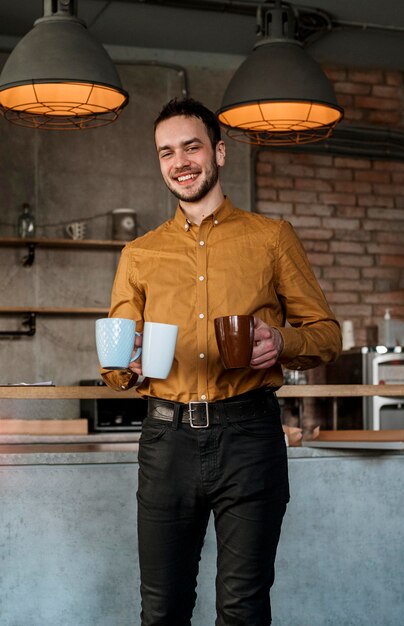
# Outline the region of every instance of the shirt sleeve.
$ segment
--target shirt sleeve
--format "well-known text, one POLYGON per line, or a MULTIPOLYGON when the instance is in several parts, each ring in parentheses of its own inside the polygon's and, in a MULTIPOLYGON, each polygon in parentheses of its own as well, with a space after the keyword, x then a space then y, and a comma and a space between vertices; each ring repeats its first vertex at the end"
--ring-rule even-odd
MULTIPOLYGON (((136 270, 133 250, 126 245, 122 252, 113 284, 109 317, 118 317, 132 319, 136 322, 136 329, 139 333, 143 328, 143 314, 145 298, 143 291, 136 282, 136 270)), ((109 370, 101 368, 100 371, 102 378, 107 385, 116 390, 124 390, 129 389, 136 384, 138 376, 134 373, 125 371, 109 370)))
POLYGON ((277 327, 282 336, 284 344, 279 360, 281 364, 290 369, 307 369, 315 367, 322 363, 333 361, 339 356, 342 348, 342 342, 340 326, 329 306, 315 276, 303 247, 291 224, 285 221, 280 226, 275 274, 276 278, 276 290, 284 315, 284 321, 288 324, 283 327, 277 327))

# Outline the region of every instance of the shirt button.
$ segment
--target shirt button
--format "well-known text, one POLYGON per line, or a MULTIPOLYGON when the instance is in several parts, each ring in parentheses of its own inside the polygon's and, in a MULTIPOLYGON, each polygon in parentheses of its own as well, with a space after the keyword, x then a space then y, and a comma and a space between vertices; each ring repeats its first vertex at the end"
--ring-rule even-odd
POLYGON ((205 317, 203 313, 200 313, 199 316, 200 319, 204 319, 204 317, 205 317))
POLYGON ((202 275, 200 277, 199 275, 199 280, 202 281, 203 281, 205 277, 202 275))
POLYGON ((199 356, 201 359, 205 358, 205 354, 204 353, 200 353, 199 356))
POLYGON ((215 226, 216 225, 219 223, 217 219, 215 219, 214 222, 215 226))
POLYGON ((205 244, 205 243, 202 239, 200 242, 199 240, 199 245, 202 246, 206 245, 205 244))
POLYGON ((189 225, 187 224, 186 223, 184 227, 185 229, 186 230, 188 231, 189 229, 189 225))
POLYGON ((206 400, 206 395, 204 394, 202 395, 201 396, 201 400, 206 400))

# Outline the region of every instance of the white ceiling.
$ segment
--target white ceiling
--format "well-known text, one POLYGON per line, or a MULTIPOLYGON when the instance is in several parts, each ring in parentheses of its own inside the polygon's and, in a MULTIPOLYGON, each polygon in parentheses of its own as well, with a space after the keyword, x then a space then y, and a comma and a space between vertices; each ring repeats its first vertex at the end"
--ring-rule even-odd
MULTIPOLYGON (((157 49, 247 55, 254 45, 256 22, 254 14, 257 0, 141 0, 77 0, 78 13, 98 40, 107 45, 157 49), (201 6, 211 5, 211 10, 204 10, 201 6)), ((307 46, 310 53, 321 63, 404 70, 404 0, 309 0, 303 4, 293 0, 288 4, 325 11, 331 21, 332 29, 307 46)), ((35 20, 43 15, 43 0, 0 0, 0 48, 4 51, 11 50, 17 41, 30 30, 35 20)))

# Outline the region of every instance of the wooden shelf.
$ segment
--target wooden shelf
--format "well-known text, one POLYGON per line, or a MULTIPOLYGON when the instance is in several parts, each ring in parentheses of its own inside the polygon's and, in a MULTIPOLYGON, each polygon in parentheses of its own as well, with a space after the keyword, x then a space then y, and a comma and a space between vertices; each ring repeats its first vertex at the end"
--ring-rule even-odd
POLYGON ((0 307, 0 315, 29 314, 54 316, 81 315, 107 315, 109 310, 108 307, 77 307, 73 308, 69 307, 26 307, 0 307))
POLYGON ((44 248, 68 248, 91 249, 102 249, 119 250, 127 243, 126 241, 108 240, 94 240, 88 239, 78 240, 59 238, 30 238, 8 237, 0 238, 0 247, 22 247, 31 245, 44 248))
MULTIPOLYGON (((111 398, 120 399, 137 398, 141 397, 134 388, 127 391, 115 391, 106 386, 0 386, 0 399, 103 399, 111 398)), ((293 397, 297 398, 308 397, 354 397, 373 396, 404 397, 404 385, 284 385, 277 393, 278 398, 293 397)))

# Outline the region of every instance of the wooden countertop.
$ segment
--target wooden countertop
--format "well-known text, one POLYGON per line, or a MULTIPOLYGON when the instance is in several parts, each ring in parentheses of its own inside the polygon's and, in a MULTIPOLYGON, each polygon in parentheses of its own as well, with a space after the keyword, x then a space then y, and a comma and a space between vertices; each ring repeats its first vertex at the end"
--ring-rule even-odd
MULTIPOLYGON (((0 399, 52 399, 56 400, 67 399, 116 399, 141 398, 135 389, 124 391, 115 391, 105 386, 0 386, 0 399)), ((382 385, 308 385, 284 385, 277 392, 278 398, 337 397, 360 397, 369 396, 404 397, 404 384, 382 385)))

